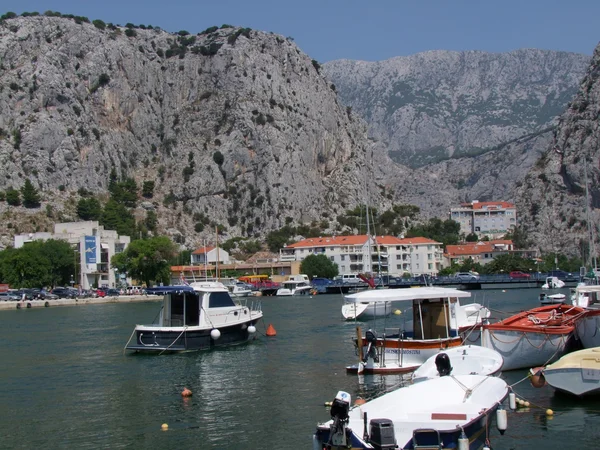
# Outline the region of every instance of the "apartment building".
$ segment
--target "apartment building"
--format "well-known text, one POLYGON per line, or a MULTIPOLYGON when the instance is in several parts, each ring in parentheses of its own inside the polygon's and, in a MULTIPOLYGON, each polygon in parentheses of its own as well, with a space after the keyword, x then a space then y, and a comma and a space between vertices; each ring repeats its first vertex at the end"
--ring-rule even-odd
POLYGON ((443 255, 442 244, 429 239, 420 237, 408 238, 400 238, 392 236, 380 236, 355 235, 351 236, 342 236, 309 238, 287 246, 280 250, 280 262, 302 261, 309 255, 324 255, 337 265, 340 274, 353 273, 353 274, 364 273, 371 274, 386 273, 397 275, 408 273, 415 275, 425 274, 436 275, 442 267, 443 255))
POLYGON ((473 233, 479 236, 486 236, 492 239, 497 239, 502 237, 512 229, 517 226, 517 217, 515 204, 503 201, 487 202, 472 201, 471 203, 463 203, 459 208, 451 208, 450 213, 450 218, 460 224, 460 232, 466 236, 473 233))

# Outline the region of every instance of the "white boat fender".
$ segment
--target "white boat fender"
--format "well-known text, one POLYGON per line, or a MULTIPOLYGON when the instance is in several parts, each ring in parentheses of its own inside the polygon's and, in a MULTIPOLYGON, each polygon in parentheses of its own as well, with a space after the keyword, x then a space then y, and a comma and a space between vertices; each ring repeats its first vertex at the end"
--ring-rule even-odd
POLYGON ((501 435, 503 435, 507 428, 507 411, 503 408, 501 406, 497 409, 496 414, 496 420, 497 428, 501 435))
POLYGON ((517 407, 516 402, 516 395, 514 392, 510 392, 509 395, 509 408, 514 411, 517 407))
POLYGON ((210 333, 211 338, 214 340, 216 340, 220 338, 221 334, 221 332, 217 329, 212 329, 210 333))
POLYGON ((254 334, 256 331, 256 327, 254 325, 250 325, 247 329, 249 334, 254 334))
POLYGON ((460 436, 458 440, 458 450, 469 450, 469 440, 468 438, 464 432, 464 430, 462 430, 460 436))

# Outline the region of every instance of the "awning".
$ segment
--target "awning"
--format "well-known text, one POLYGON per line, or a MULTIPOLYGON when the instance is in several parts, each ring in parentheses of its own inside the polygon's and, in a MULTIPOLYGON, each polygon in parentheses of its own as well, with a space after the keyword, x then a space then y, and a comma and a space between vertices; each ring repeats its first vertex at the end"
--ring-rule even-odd
POLYGON ((102 243, 101 244, 101 248, 104 249, 108 250, 109 248, 108 244, 102 243))

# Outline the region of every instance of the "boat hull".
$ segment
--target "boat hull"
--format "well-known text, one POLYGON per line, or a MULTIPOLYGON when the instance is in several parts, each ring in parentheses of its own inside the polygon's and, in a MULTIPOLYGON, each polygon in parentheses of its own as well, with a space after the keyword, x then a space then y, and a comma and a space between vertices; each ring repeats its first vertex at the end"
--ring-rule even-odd
POLYGON ((482 346, 495 350, 502 356, 504 361, 502 367, 503 371, 535 367, 544 365, 556 360, 563 355, 573 333, 561 334, 553 334, 541 332, 537 332, 489 329, 483 330, 482 346))
POLYGON ((585 315, 576 322, 576 334, 583 348, 589 349, 593 348, 600 347, 600 310, 596 310, 592 311, 586 311, 585 315))
POLYGON ((600 393, 600 347, 596 348, 584 349, 567 354, 555 363, 543 368, 542 373, 547 383, 557 390, 578 396, 591 395, 600 393))
MULTIPOLYGON (((419 340, 407 339, 386 339, 378 338, 376 346, 377 358, 368 357, 366 363, 358 363, 345 367, 348 373, 381 374, 407 373, 413 371, 423 364, 426 360, 443 350, 448 348, 457 347, 462 345, 462 338, 456 337, 448 339, 419 340)), ((367 346, 363 346, 363 355, 367 352, 367 346)))
POLYGON ((363 320, 381 317, 386 317, 390 315, 392 311, 392 307, 391 304, 384 304, 370 303, 366 304, 360 303, 347 303, 342 306, 342 315, 345 320, 363 320))
POLYGON ((250 333, 247 328, 251 325, 256 325, 258 319, 251 321, 219 328, 220 337, 214 340, 211 336, 211 329, 201 329, 197 327, 171 327, 167 328, 156 326, 137 326, 134 332, 135 339, 127 345, 126 349, 138 352, 150 353, 181 352, 208 350, 217 347, 221 347, 246 343, 256 337, 256 333, 250 333))

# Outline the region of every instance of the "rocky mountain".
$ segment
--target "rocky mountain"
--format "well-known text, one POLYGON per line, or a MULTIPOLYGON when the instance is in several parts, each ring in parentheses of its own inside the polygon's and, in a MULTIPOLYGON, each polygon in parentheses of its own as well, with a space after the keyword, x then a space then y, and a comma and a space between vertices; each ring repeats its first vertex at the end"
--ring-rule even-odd
POLYGON ((381 141, 396 162, 414 168, 420 167, 452 158, 481 155, 527 135, 540 134, 552 126, 554 120, 564 109, 573 96, 589 62, 589 56, 563 52, 527 49, 504 53, 432 51, 375 62, 339 60, 324 64, 325 72, 335 85, 342 101, 360 114, 369 123, 369 134, 377 140, 381 141))
POLYGON ((526 227, 530 238, 539 245, 542 250, 551 252, 556 251, 582 256, 584 261, 589 261, 589 256, 597 256, 599 232, 600 204, 600 45, 595 50, 590 64, 576 94, 566 110, 560 117, 549 149, 517 188, 517 205, 521 214, 521 220, 526 227))
MULTIPOLYGON (((301 223, 326 220, 364 200, 365 160, 369 146, 364 122, 339 103, 335 91, 322 74, 320 65, 301 52, 291 40, 272 34, 228 26, 214 27, 194 36, 184 31, 173 34, 151 27, 117 26, 79 17, 9 17, 0 22, 0 157, 1 165, 0 190, 20 189, 28 178, 42 195, 42 209, 26 210, 0 202, 2 245, 11 244, 11 233, 50 229, 53 221, 77 220, 75 209, 81 188, 105 199, 110 172, 115 169, 119 179, 134 178, 139 188, 146 181, 155 181, 154 196, 136 210, 137 219, 143 219, 146 209, 156 209, 160 230, 175 236, 190 249, 202 242, 203 234, 195 232, 194 221, 200 215, 223 226, 231 236, 245 236, 280 228, 288 222, 301 223)), ((203 233, 214 234, 214 227, 203 233)))

